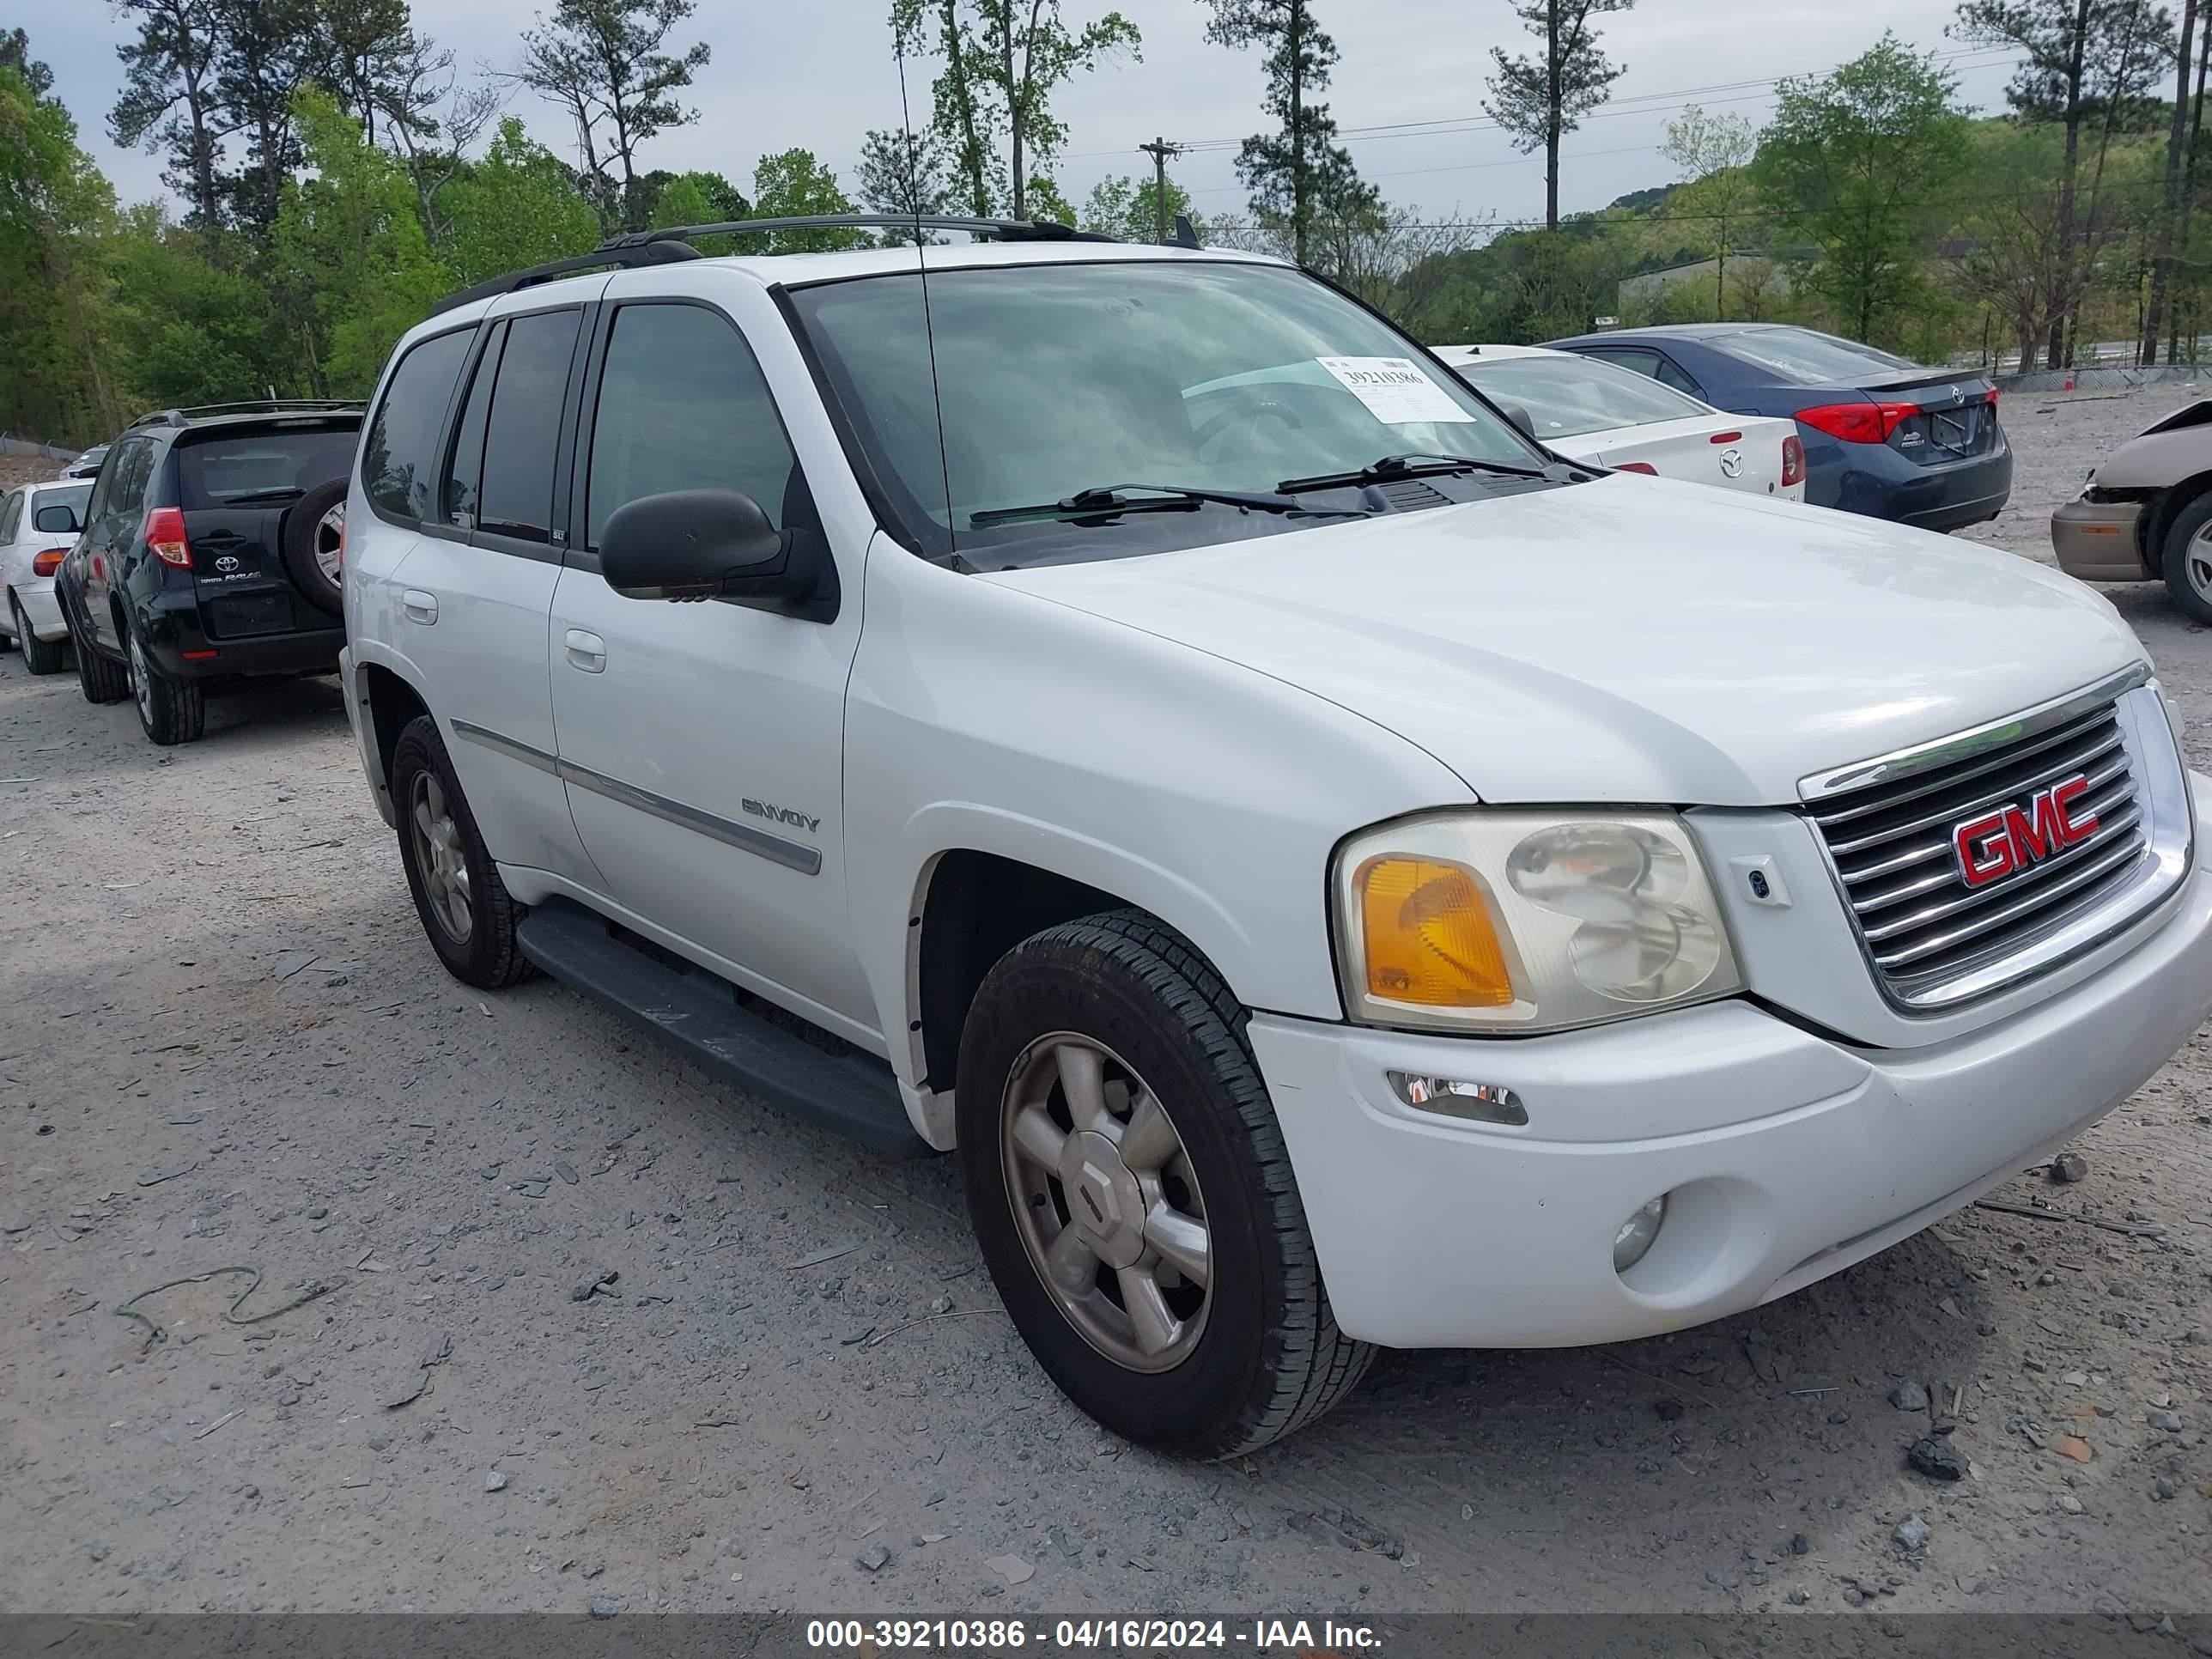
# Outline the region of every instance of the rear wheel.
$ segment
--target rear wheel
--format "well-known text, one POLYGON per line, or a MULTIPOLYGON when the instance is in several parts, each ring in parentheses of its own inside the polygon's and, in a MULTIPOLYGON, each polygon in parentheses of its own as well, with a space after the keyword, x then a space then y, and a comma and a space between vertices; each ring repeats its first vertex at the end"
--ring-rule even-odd
POLYGON ((15 636, 24 656, 27 668, 33 675, 52 675, 64 666, 64 650, 62 642, 40 640, 33 633, 20 599, 10 597, 15 636))
POLYGON ((398 832, 404 869, 425 933, 449 973, 465 982, 485 988, 502 988, 530 975, 533 968, 516 946, 514 930, 526 911, 509 896, 484 845, 434 719, 423 714, 404 726, 393 750, 390 787, 399 812, 398 832))
POLYGON ((2208 492, 2185 507, 2167 531, 2162 553, 2162 575, 2172 599, 2183 612, 2197 623, 2212 626, 2212 492, 2208 492))
POLYGON ((79 631, 65 602, 64 615, 69 623, 72 650, 82 694, 88 703, 106 704, 119 702, 131 694, 125 669, 100 652, 79 631))
POLYGON ((169 746, 196 741, 204 734, 205 706, 204 689, 198 682, 174 678, 165 672, 145 652, 140 634, 134 629, 128 638, 128 681, 145 734, 158 745, 169 746))
POLYGON ((1373 1352, 1336 1330, 1279 1126, 1242 1033, 1244 1015, 1218 976, 1187 941, 1139 913, 1113 912, 1046 930, 1014 948, 985 976, 963 1030, 957 1095, 960 1152, 972 1222, 1002 1299, 1038 1362, 1079 1407, 1133 1441, 1187 1455, 1226 1456, 1265 1444, 1316 1418, 1357 1384, 1373 1352))

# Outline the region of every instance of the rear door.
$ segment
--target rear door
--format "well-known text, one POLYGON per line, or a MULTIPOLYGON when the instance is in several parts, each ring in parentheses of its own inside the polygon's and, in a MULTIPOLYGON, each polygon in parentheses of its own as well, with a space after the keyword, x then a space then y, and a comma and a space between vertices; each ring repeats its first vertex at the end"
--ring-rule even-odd
POLYGON ((181 435, 175 447, 179 497, 193 556, 192 572, 203 626, 210 636, 221 639, 337 628, 342 619, 288 574, 280 540, 290 507, 307 488, 349 475, 360 435, 353 422, 297 420, 211 427, 181 435))
POLYGON ((600 885, 578 836, 558 775, 549 676, 548 621, 567 537, 566 457, 587 308, 580 303, 530 307, 526 290, 477 331, 416 538, 395 576, 400 605, 395 642, 423 676, 430 705, 446 727, 448 751, 488 847, 498 861, 544 870, 592 889, 600 885))

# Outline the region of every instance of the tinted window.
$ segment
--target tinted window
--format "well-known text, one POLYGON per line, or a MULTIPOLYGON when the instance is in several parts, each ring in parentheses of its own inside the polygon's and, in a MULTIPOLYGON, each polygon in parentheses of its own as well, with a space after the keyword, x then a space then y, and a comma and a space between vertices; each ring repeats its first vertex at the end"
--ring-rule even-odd
POLYGON ((580 313, 571 309, 512 319, 495 375, 485 440, 478 523, 481 529, 538 543, 550 541, 555 459, 567 378, 580 325, 580 313))
POLYGON ((348 476, 360 438, 357 430, 304 428, 246 434, 227 434, 181 443, 178 448, 180 505, 188 511, 267 502, 281 503, 317 485, 348 476))
POLYGON ((1574 436, 1595 431, 1708 415, 1707 406, 1655 381, 1602 362, 1562 354, 1557 356, 1481 359, 1462 367, 1459 372, 1480 391, 1493 398, 1518 404, 1528 410, 1539 437, 1547 440, 1574 436))
POLYGON ((1589 352, 1591 360, 1612 365, 1643 376, 1656 379, 1660 360, 1656 351, 1641 349, 1608 349, 1589 352))
POLYGON ((1718 343, 1726 352, 1768 369, 1785 382, 1805 386, 1857 382, 1867 378, 1887 379, 1899 370, 1917 367, 1911 361, 1866 345, 1809 330, 1783 327, 1746 331, 1725 337, 1718 343))
POLYGON ((689 305, 632 305, 616 314, 594 421, 588 489, 589 544, 595 547, 607 518, 620 506, 642 496, 676 489, 715 488, 739 490, 753 497, 780 526, 795 459, 769 389, 749 348, 731 324, 714 312, 689 305))
POLYGON ((0 505, 0 544, 10 544, 14 541, 18 526, 23 513, 27 491, 20 489, 8 495, 4 505, 0 505))
POLYGON ((100 484, 106 495, 103 517, 118 532, 125 532, 143 505, 158 452, 150 440, 137 439, 120 444, 103 467, 100 484))
POLYGON ((394 372, 364 441, 362 455, 362 485, 371 503, 382 513, 404 519, 421 519, 431 510, 436 445, 473 331, 465 328, 425 340, 410 349, 394 372))
POLYGON ((446 484, 443 519, 464 528, 474 526, 478 510, 485 433, 493 386, 507 331, 505 323, 495 324, 481 355, 457 430, 453 454, 446 484))
POLYGON ((1656 380, 1662 384, 1687 394, 1695 395, 1700 389, 1696 382, 1669 359, 1662 356, 1658 358, 1654 374, 1656 380))

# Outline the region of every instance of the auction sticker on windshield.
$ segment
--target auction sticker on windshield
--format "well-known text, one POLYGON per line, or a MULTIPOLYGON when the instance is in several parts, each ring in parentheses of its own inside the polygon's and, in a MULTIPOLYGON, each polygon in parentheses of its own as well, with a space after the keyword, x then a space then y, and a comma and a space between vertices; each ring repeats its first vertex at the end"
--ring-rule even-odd
POLYGON ((1478 416, 1463 408, 1411 360, 1396 357, 1337 356, 1316 358, 1320 366, 1357 397, 1377 420, 1389 425, 1443 422, 1474 422, 1478 416))

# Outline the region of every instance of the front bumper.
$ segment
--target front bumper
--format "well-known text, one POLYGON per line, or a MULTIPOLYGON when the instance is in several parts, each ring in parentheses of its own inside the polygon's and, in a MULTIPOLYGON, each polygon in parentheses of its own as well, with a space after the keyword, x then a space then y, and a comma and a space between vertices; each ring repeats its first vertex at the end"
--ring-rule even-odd
POLYGON ((1557 1036, 1486 1041, 1373 1030, 1272 1015, 1254 1017, 1249 1036, 1283 1129, 1337 1321, 1346 1334, 1391 1346, 1560 1346, 1636 1339, 1719 1318, 1800 1289, 1920 1231, 2073 1137, 2152 1076, 2212 1012, 2212 834, 2204 781, 2197 780, 2198 860, 2159 927, 2130 954, 2029 1009, 1950 1041, 1911 1050, 1845 1048, 1739 1000, 1557 1036), (1527 1105, 1525 1127, 1480 1126, 1403 1104, 1386 1076, 1392 1070, 1510 1086, 1527 1105), (1614 1231, 1638 1207, 1665 1193, 1670 1207, 1650 1252, 1624 1275, 1611 1265, 1614 1231))
POLYGON ((2139 541, 2142 501, 2094 501, 2079 497, 2057 507, 2051 518, 2051 539, 2059 568, 2079 580, 2100 581, 2147 580, 2153 574, 2145 568, 2139 541))

